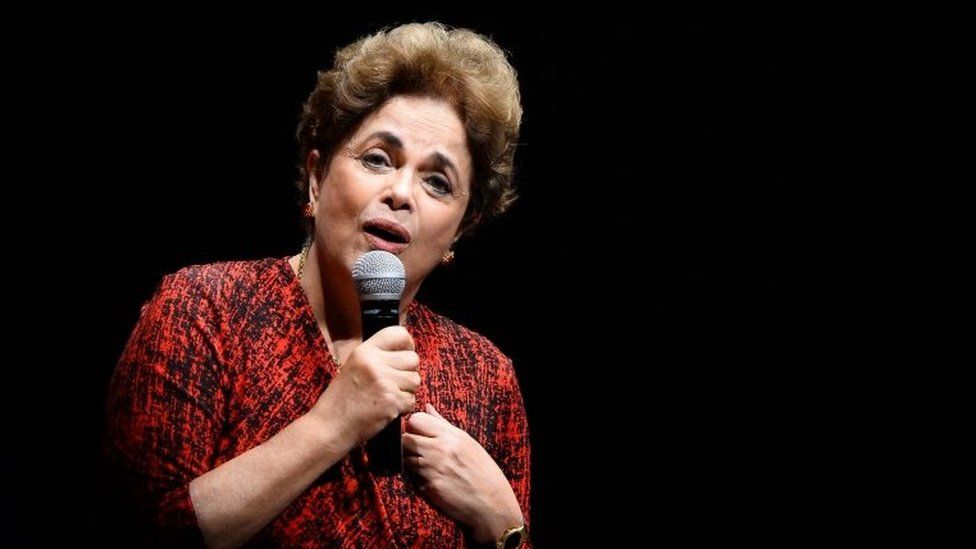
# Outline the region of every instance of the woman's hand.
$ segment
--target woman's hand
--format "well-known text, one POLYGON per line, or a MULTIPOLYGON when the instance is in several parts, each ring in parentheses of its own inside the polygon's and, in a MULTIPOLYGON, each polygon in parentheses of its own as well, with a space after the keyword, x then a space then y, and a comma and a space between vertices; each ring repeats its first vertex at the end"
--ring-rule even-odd
POLYGON ((420 385, 421 380, 418 372, 419 358, 414 349, 414 342, 406 329, 400 326, 392 326, 381 330, 358 346, 346 359, 340 371, 319 398, 311 413, 338 423, 349 436, 346 442, 352 447, 365 442, 402 413, 412 411, 415 405, 415 393, 420 385))
POLYGON ((480 543, 497 540, 506 529, 523 524, 523 519, 520 507, 510 484, 499 467, 481 445, 465 432, 451 424, 439 414, 429 403, 426 408, 427 413, 420 412, 412 414, 406 423, 408 432, 403 435, 404 460, 407 467, 419 477, 421 493, 448 516, 471 527, 476 541, 480 543))

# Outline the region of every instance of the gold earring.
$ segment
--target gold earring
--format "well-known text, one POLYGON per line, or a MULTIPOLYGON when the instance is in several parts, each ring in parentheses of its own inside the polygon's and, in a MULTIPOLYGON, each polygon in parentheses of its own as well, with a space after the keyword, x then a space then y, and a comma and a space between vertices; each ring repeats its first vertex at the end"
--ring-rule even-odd
POLYGON ((309 218, 313 217, 313 209, 312 204, 309 202, 304 205, 303 213, 305 217, 309 218))
POLYGON ((443 255, 440 262, 444 265, 449 265, 454 261, 455 255, 455 251, 448 249, 443 255))

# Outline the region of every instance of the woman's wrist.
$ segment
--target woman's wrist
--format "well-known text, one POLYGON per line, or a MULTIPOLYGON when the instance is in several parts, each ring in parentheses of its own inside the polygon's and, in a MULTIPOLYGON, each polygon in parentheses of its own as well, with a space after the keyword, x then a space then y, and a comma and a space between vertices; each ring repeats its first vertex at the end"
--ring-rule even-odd
POLYGON ((479 516, 476 524, 472 525, 472 535, 475 541, 482 544, 494 544, 507 530, 524 524, 524 519, 517 501, 512 493, 510 500, 501 508, 494 508, 479 516))
POLYGON ((343 429, 332 419, 313 409, 298 419, 304 424, 311 441, 320 451, 322 455, 334 455, 341 458, 356 446, 356 441, 348 439, 349 429, 343 429))

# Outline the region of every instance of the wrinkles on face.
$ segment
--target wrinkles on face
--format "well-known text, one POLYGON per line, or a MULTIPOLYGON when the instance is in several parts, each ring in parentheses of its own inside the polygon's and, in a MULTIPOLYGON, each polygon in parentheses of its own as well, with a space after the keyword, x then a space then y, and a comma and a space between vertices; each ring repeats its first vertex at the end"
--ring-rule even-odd
POLYGON ((401 225, 411 236, 409 244, 398 254, 407 268, 408 286, 416 287, 437 264, 453 243, 469 201, 472 165, 463 124, 451 104, 437 99, 398 95, 367 118, 334 155, 319 192, 324 203, 322 219, 317 219, 316 230, 327 253, 349 266, 363 253, 376 246, 363 227, 378 217, 401 225))

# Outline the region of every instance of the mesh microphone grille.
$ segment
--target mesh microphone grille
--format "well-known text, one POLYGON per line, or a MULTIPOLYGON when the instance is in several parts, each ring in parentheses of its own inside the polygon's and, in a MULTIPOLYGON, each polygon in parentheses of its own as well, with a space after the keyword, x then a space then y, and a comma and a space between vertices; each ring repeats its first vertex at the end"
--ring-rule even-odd
POLYGON ((401 261, 394 254, 381 250, 366 252, 356 262, 352 271, 353 279, 361 299, 400 299, 405 285, 405 270, 401 261))

